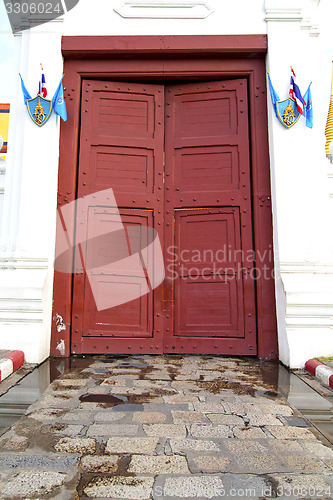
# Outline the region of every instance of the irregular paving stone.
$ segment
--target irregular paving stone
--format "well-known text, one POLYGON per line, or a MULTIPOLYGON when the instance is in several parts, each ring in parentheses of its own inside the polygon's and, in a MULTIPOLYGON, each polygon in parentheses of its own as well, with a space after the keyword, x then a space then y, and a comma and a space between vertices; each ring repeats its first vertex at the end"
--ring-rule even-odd
POLYGON ((164 396, 166 402, 169 403, 191 403, 198 402, 198 397, 196 396, 186 396, 178 395, 175 395, 171 396, 164 396))
POLYGON ((228 498, 262 498, 264 497, 268 499, 275 497, 273 486, 273 484, 268 478, 255 475, 235 474, 229 475, 224 476, 227 483, 228 481, 228 486, 229 487, 225 488, 228 498))
POLYGON ((179 411, 172 411, 172 416, 175 423, 175 424, 182 423, 186 424, 187 423, 199 423, 208 422, 207 418, 206 417, 203 413, 199 412, 193 412, 189 411, 185 412, 179 411))
POLYGON ((281 458, 282 462, 288 469, 293 471, 315 472, 315 473, 328 471, 324 464, 320 460, 307 457, 303 455, 304 456, 289 456, 281 458))
MULTIPOLYGON (((178 390, 182 390, 185 392, 183 393, 190 392, 202 392, 200 387, 194 382, 182 381, 172 381, 171 383, 171 387, 176 389, 178 390)), ((207 391, 202 391, 205 392, 207 391)))
POLYGON ((157 402, 157 398, 154 398, 152 403, 144 403, 144 411, 153 411, 164 412, 168 410, 175 411, 190 411, 189 406, 189 404, 183 403, 184 404, 179 403, 179 404, 175 403, 169 406, 169 405, 165 403, 163 399, 162 398, 162 403, 157 402))
POLYGON ((29 442, 27 437, 21 436, 15 434, 11 436, 4 442, 3 447, 5 450, 22 451, 26 450, 28 446, 28 442, 29 442))
POLYGON ((112 472, 116 472, 118 468, 118 456, 100 456, 86 455, 81 458, 79 465, 79 469, 84 472, 99 472, 103 473, 112 472))
POLYGON ((283 455, 297 454, 304 453, 304 451, 302 447, 299 442, 295 441, 279 439, 269 438, 267 438, 267 448, 270 449, 274 450, 274 452, 278 454, 283 455))
POLYGON ((282 421, 284 425, 300 427, 310 427, 311 423, 306 419, 301 417, 293 416, 279 416, 280 420, 282 421))
POLYGON ((186 451, 219 451, 220 449, 218 445, 214 442, 209 440, 181 439, 170 439, 170 445, 173 453, 178 453, 186 451))
POLYGON ((76 464, 77 460, 77 457, 67 457, 69 456, 62 457, 57 456, 51 457, 40 455, 8 455, 6 456, 0 456, 0 470, 8 469, 33 468, 39 468, 56 469, 59 471, 65 470, 69 467, 76 464))
POLYGON ((220 477, 212 476, 204 476, 184 476, 168 477, 164 478, 163 476, 158 477, 153 490, 153 496, 154 500, 164 499, 167 500, 175 500, 180 498, 189 499, 221 499, 225 494, 224 484, 222 479, 220 477))
POLYGON ((59 413, 60 411, 65 412, 61 409, 73 408, 77 407, 80 403, 79 398, 66 395, 62 395, 59 397, 55 397, 50 395, 46 395, 38 401, 38 408, 45 408, 47 411, 51 411, 51 409, 59 409, 59 413))
POLYGON ((25 472, 20 472, 9 480, 2 490, 2 495, 7 495, 2 498, 8 498, 12 496, 25 497, 28 495, 44 495, 49 493, 57 487, 64 483, 66 476, 66 474, 52 471, 23 471, 25 472))
POLYGON ((112 388, 108 390, 109 393, 118 396, 123 396, 134 395, 141 396, 142 394, 142 390, 141 388, 137 388, 129 387, 123 386, 125 387, 110 387, 112 388))
POLYGON ((58 428, 54 429, 55 426, 52 427, 52 431, 53 431, 57 434, 61 434, 67 436, 78 436, 84 427, 85 426, 79 425, 61 425, 62 428, 58 428))
POLYGON ((198 424, 193 424, 191 427, 191 432, 192 436, 199 438, 201 437, 216 438, 220 437, 225 438, 229 437, 230 433, 229 427, 225 425, 215 425, 217 426, 198 424))
POLYGON ((231 472, 246 474, 266 474, 270 473, 283 472, 285 469, 278 460, 277 457, 267 454, 256 455, 252 455, 246 454, 247 455, 235 456, 234 455, 233 460, 232 467, 230 471, 231 472))
POLYGON ((153 423, 164 422, 166 419, 166 415, 160 412, 149 412, 145 411, 147 412, 134 412, 133 415, 133 422, 146 423, 153 423))
POLYGON ((115 436, 119 435, 128 436, 135 436, 138 431, 138 426, 136 425, 105 424, 94 424, 89 427, 87 432, 87 436, 111 436, 109 435, 115 436))
POLYGON ((57 380, 53 382, 50 386, 50 388, 59 387, 63 387, 67 389, 72 388, 80 388, 86 386, 89 380, 90 379, 57 379, 57 380))
POLYGON ((108 386, 94 386, 96 387, 91 387, 87 392, 87 394, 92 394, 96 395, 101 394, 99 395, 109 394, 110 392, 110 387, 108 386))
POLYGON ((64 414, 64 410, 60 409, 44 409, 40 410, 36 410, 29 414, 28 415, 29 417, 42 422, 47 421, 47 422, 56 420, 64 414))
POLYGON ((195 410, 204 413, 225 413, 224 407, 223 407, 221 403, 213 403, 199 402, 195 402, 194 405, 195 410))
POLYGON ((333 459, 333 449, 330 448, 324 445, 317 441, 303 441, 303 443, 302 443, 306 450, 310 451, 310 453, 315 455, 320 458, 324 458, 333 459))
POLYGON ((71 423, 76 422, 74 423, 88 422, 92 421, 94 414, 91 412, 87 412, 78 410, 76 411, 70 411, 64 415, 62 416, 61 421, 63 422, 67 422, 71 423))
POLYGON ((77 410, 80 411, 88 411, 99 410, 104 406, 100 403, 92 402, 82 402, 77 406, 77 410))
POLYGON ((236 426, 234 425, 240 426, 244 426, 244 421, 241 417, 234 415, 227 415, 218 413, 218 414, 211 413, 207 415, 210 421, 214 424, 222 424, 232 426, 236 426))
POLYGON ((168 387, 171 390, 169 387, 169 383, 168 381, 160 380, 133 380, 133 385, 137 387, 153 389, 156 388, 164 388, 168 387))
POLYGON ((266 434, 258 427, 235 427, 234 426, 233 431, 235 438, 242 439, 252 439, 263 438, 267 438, 266 434))
POLYGON ((125 417, 126 414, 123 412, 116 412, 104 411, 106 412, 101 412, 97 413, 94 417, 94 421, 97 422, 111 422, 119 420, 125 417))
POLYGON ((265 413, 268 413, 273 415, 286 416, 291 416, 295 413, 294 412, 289 406, 281 404, 274 404, 271 403, 267 404, 259 404, 259 408, 265 413))
POLYGON ((276 483, 275 489, 278 497, 291 498, 305 498, 309 497, 316 498, 330 498, 332 494, 332 487, 328 481, 327 482, 323 476, 300 474, 302 475, 288 474, 282 475, 272 475, 271 477, 276 483))
POLYGON ((129 466, 128 471, 139 474, 145 473, 154 474, 185 474, 190 473, 187 464, 185 457, 181 456, 157 456, 137 455, 133 455, 129 466))
POLYGON ((185 425, 177 424, 143 424, 143 429, 145 433, 149 436, 172 437, 186 437, 186 429, 185 425))
POLYGON ((154 481, 154 477, 134 476, 136 477, 118 476, 108 477, 93 479, 87 486, 84 491, 88 498, 106 498, 129 499, 138 500, 145 499, 143 500, 149 499, 152 489, 154 481))
POLYGON ((106 452, 111 454, 116 453, 120 454, 124 453, 133 454, 153 454, 158 442, 158 438, 148 437, 139 437, 133 438, 119 437, 115 437, 108 440, 106 448, 106 452))
POLYGON ((159 371, 156 373, 150 373, 146 375, 146 379, 157 380, 163 380, 167 381, 172 380, 172 378, 168 372, 165 372, 159 371))
POLYGON ((228 458, 217 456, 197 456, 192 458, 191 462, 193 462, 195 467, 192 468, 190 463, 191 471, 196 473, 201 472, 205 473, 209 473, 226 472, 228 469, 228 465, 230 464, 230 460, 228 458))
POLYGON ((57 442, 54 447, 56 451, 60 452, 73 453, 82 453, 86 454, 95 452, 96 446, 95 440, 90 438, 76 438, 64 437, 57 442))
POLYGON ((267 448, 263 446, 260 442, 252 440, 251 441, 247 440, 228 439, 221 441, 221 444, 225 445, 229 452, 238 455, 238 454, 259 453, 267 453, 267 448))
POLYGON ((266 426, 267 430, 277 439, 315 439, 314 435, 311 431, 306 428, 291 427, 283 426, 282 427, 278 426, 266 426))
POLYGON ((276 425, 281 426, 283 425, 281 421, 274 416, 269 414, 259 415, 258 415, 251 414, 246 417, 249 423, 249 425, 254 426, 265 426, 270 425, 274 426, 276 425))
POLYGON ((116 380, 113 378, 106 378, 108 379, 104 379, 102 383, 99 385, 103 386, 106 385, 110 386, 111 385, 115 387, 122 387, 126 385, 126 379, 120 380, 116 380))

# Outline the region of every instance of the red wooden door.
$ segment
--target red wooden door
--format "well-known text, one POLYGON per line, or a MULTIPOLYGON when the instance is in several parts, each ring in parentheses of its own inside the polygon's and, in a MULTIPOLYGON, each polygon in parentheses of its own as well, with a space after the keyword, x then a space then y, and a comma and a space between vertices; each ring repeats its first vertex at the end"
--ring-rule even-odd
POLYGON ((76 244, 72 324, 72 353, 107 353, 162 352, 162 287, 153 290, 146 253, 152 238, 149 228, 158 229, 162 243, 163 201, 164 94, 164 87, 156 85, 145 85, 92 81, 84 81, 82 91, 81 128, 79 162, 76 244), (78 238, 79 231, 86 233, 78 238), (113 193, 107 192, 112 187, 113 193))
POLYGON ((156 352, 242 354, 256 354, 255 294, 253 276, 253 265, 247 93, 246 79, 229 81, 172 86, 146 85, 90 81, 83 82, 79 163, 78 198, 87 198, 83 210, 77 205, 77 232, 84 227, 85 237, 77 238, 74 284, 72 332, 72 353, 135 353, 156 352), (154 289, 150 280, 149 265, 139 258, 137 249, 147 246, 152 238, 147 228, 155 229, 164 248, 166 278, 163 285, 154 289), (90 196, 112 187, 115 200, 105 194, 96 203, 90 196), (120 304, 107 308, 110 290, 115 298, 120 297, 120 304))
POLYGON ((251 210, 251 195, 248 126, 247 82, 243 79, 227 81, 181 85, 167 87, 166 96, 165 244, 166 250, 165 311, 164 343, 166 352, 237 354, 256 354, 256 331, 251 210))

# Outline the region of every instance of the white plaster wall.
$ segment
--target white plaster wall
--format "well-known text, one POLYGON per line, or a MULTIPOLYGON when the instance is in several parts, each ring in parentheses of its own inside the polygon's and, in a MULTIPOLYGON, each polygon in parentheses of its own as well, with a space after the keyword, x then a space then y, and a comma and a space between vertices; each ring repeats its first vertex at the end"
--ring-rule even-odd
POLYGON ((276 289, 278 314, 280 359, 287 365, 293 367, 302 367, 310 357, 333 354, 333 273, 333 238, 331 212, 324 133, 329 102, 331 79, 332 43, 327 21, 333 17, 332 3, 322 0, 313 23, 319 22, 319 34, 311 29, 311 23, 304 29, 301 7, 315 2, 293 2, 294 10, 298 5, 300 14, 292 20, 291 4, 269 0, 265 7, 280 7, 280 14, 268 22, 268 35, 269 47, 267 63, 275 89, 282 100, 288 96, 290 65, 295 69, 299 86, 304 94, 311 80, 314 115, 314 129, 307 128, 303 116, 290 131, 283 127, 275 117, 269 95, 269 129, 274 211, 274 230, 277 276, 276 289), (284 4, 284 20, 281 13, 284 4))
POLYGON ((54 113, 46 125, 40 128, 35 125, 28 115, 23 100, 18 75, 20 71, 31 96, 36 95, 40 76, 40 63, 43 61, 48 91, 48 98, 52 98, 61 77, 63 67, 60 49, 62 22, 55 21, 22 33, 22 36, 15 36, 15 81, 13 92, 7 161, 1 242, 0 267, 0 327, 1 331, 0 344, 2 348, 24 350, 27 362, 39 363, 49 356, 52 299, 53 265, 57 194, 57 179, 59 148, 59 120, 54 113))
POLYGON ((112 36, 121 35, 184 35, 217 34, 262 34, 266 33, 265 13, 263 0, 234 0, 230 2, 224 2, 220 0, 207 0, 207 4, 215 11, 205 19, 133 19, 123 18, 112 9, 121 5, 124 0, 100 0, 96 3, 89 0, 80 0, 78 5, 65 16, 64 35, 108 35, 112 36))

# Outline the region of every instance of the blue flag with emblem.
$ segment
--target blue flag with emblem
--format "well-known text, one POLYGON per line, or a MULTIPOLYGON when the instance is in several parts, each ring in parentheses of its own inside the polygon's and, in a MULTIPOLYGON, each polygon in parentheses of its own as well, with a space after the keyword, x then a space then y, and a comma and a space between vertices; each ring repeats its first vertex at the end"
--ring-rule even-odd
POLYGON ((277 118, 278 118, 276 103, 278 101, 280 101, 280 99, 273 86, 271 80, 269 73, 267 73, 268 77, 269 86, 273 108, 277 118))
POLYGON ((310 128, 314 127, 313 126, 313 109, 312 105, 311 88, 311 82, 306 92, 303 97, 304 100, 306 104, 305 104, 304 108, 303 115, 306 119, 306 126, 310 128))
POLYGON ((54 112, 58 115, 65 121, 67 120, 67 113, 66 104, 64 98, 63 84, 62 83, 63 77, 62 77, 55 93, 52 100, 53 108, 54 112))
POLYGON ((27 100, 31 99, 31 95, 30 94, 26 88, 22 78, 21 74, 19 74, 21 81, 21 86, 24 99, 25 106, 27 104, 27 100))

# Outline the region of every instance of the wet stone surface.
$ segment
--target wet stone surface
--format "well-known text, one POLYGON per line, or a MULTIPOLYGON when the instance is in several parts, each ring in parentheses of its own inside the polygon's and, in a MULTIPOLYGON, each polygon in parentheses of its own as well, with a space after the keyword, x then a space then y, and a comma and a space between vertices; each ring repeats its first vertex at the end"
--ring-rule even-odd
POLYGON ((71 499, 100 498, 157 500, 243 498, 333 498, 333 449, 319 440, 311 423, 288 404, 285 394, 279 389, 279 366, 275 363, 265 363, 254 360, 205 356, 145 356, 94 357, 74 359, 71 363, 13 427, 0 437, 0 499, 71 499))

